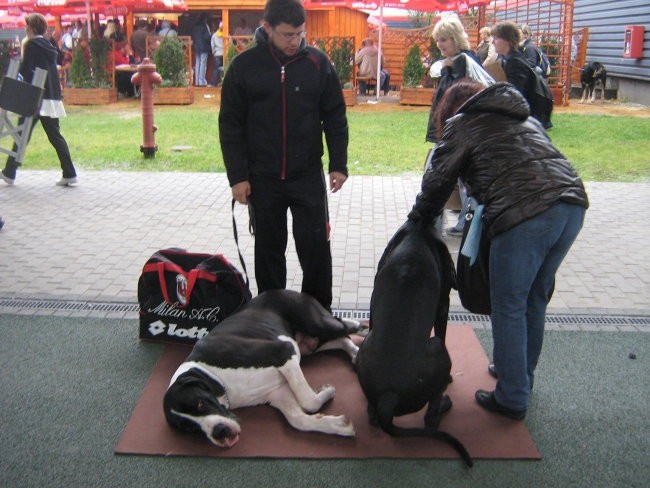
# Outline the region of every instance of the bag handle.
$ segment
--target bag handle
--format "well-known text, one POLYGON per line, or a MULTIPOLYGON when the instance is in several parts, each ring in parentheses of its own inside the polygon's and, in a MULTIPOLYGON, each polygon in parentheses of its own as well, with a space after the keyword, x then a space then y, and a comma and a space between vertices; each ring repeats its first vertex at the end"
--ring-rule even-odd
MULTIPOLYGON (((246 287, 249 288, 249 279, 244 259, 240 248, 236 221, 234 211, 236 200, 233 198, 231 202, 232 221, 233 227, 233 231, 234 239, 236 244, 239 257, 246 279, 246 287)), ((254 237, 254 228, 255 224, 254 219, 254 214, 251 206, 249 202, 248 206, 249 210, 249 231, 254 237)))
POLYGON ((186 303, 177 306, 182 309, 189 304, 190 299, 194 286, 199 278, 214 282, 218 281, 216 276, 204 270, 197 269, 193 269, 189 271, 184 270, 181 266, 171 262, 156 262, 145 265, 143 272, 157 272, 160 287, 163 297, 168 304, 173 304, 177 302, 171 300, 165 277, 165 272, 171 272, 185 277, 187 281, 187 286, 185 291, 186 303))

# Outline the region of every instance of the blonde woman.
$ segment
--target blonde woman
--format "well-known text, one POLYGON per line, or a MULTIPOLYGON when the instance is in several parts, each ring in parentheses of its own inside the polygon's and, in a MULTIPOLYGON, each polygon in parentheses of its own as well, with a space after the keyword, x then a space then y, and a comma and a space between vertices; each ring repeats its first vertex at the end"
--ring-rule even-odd
POLYGON ((477 67, 488 78, 492 81, 490 76, 482 69, 480 61, 470 49, 468 37, 462 24, 457 16, 451 16, 435 24, 432 35, 443 57, 441 71, 437 91, 434 96, 432 103, 426 137, 427 142, 437 142, 437 132, 435 120, 433 115, 437 105, 446 90, 458 80, 469 76, 475 79, 471 74, 477 67))
POLYGON ((107 39, 115 38, 116 34, 116 29, 115 22, 112 20, 108 20, 103 35, 104 38, 107 39))
MULTIPOLYGON (((462 24, 457 16, 451 16, 436 23, 432 34, 443 57, 441 72, 436 93, 431 106, 426 138, 428 142, 436 143, 438 139, 438 129, 435 116, 435 112, 438 104, 447 89, 461 79, 469 77, 477 81, 484 81, 485 86, 494 82, 490 75, 482 68, 480 61, 470 49, 468 37, 462 24)), ((461 210, 455 225, 446 228, 447 235, 461 237, 463 232, 467 202, 465 184, 459 179, 458 186, 461 202, 461 210)))

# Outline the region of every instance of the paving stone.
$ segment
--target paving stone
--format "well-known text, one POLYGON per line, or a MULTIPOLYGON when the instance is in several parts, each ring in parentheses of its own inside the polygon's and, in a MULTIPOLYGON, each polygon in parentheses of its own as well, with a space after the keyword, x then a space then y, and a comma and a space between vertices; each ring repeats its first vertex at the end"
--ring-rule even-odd
MULTIPOLYGON (((63 300, 70 299, 136 302, 137 281, 145 261, 158 248, 180 246, 198 252, 220 252, 240 268, 231 227, 230 191, 224 174, 130 172, 126 178, 121 172, 81 172, 79 186, 64 191, 51 183, 58 177, 57 171, 36 171, 21 169, 15 187, 0 186, 0 209, 7 224, 0 234, 0 270, 0 298, 17 296, 63 300)), ((583 229, 557 274, 557 288, 548 310, 573 314, 577 310, 599 313, 635 313, 647 316, 650 312, 650 232, 646 212, 630 212, 630 208, 650 208, 650 183, 590 183, 586 184, 591 203, 583 229), (616 231, 623 214, 633 233, 616 231)), ((368 309, 376 265, 389 239, 405 219, 419 190, 421 175, 414 174, 399 176, 351 176, 341 192, 329 195, 333 260, 334 308, 344 305, 361 310, 368 309)), ((241 247, 251 280, 252 289, 256 290, 253 261, 254 240, 247 231, 248 215, 245 206, 237 205, 235 209, 241 247)), ((302 275, 291 236, 287 252, 288 288, 300 290, 302 275)), ((460 238, 445 238, 452 255, 456 259, 460 238)), ((462 310, 456 292, 451 293, 452 310, 462 310)), ((446 211, 444 217, 447 222, 455 222, 457 214, 446 211)))

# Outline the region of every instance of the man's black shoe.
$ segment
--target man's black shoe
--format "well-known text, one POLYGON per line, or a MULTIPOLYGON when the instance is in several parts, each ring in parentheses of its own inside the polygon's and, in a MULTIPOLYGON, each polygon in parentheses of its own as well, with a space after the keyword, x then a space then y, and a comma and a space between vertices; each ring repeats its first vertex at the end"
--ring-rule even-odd
POLYGON ((476 401, 480 406, 489 411, 494 412, 515 420, 523 420, 526 414, 526 410, 520 411, 510 409, 501 405, 495 400, 493 391, 477 390, 475 394, 476 401))
POLYGON ((496 369, 494 363, 490 363, 488 366, 488 372, 493 378, 497 379, 498 377, 496 369))

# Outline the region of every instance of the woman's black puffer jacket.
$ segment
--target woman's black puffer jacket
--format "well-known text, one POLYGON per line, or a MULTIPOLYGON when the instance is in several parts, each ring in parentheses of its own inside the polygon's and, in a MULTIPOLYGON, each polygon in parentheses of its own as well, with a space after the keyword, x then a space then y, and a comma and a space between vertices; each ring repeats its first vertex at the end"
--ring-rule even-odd
POLYGON ((469 195, 485 205, 483 218, 489 237, 493 237, 539 214, 560 201, 588 208, 588 200, 582 181, 562 153, 553 145, 539 122, 529 116, 529 106, 521 94, 510 83, 497 83, 470 98, 445 125, 442 138, 434 153, 431 168, 423 177, 421 190, 409 219, 431 218, 441 213, 459 176, 467 183, 469 195))

